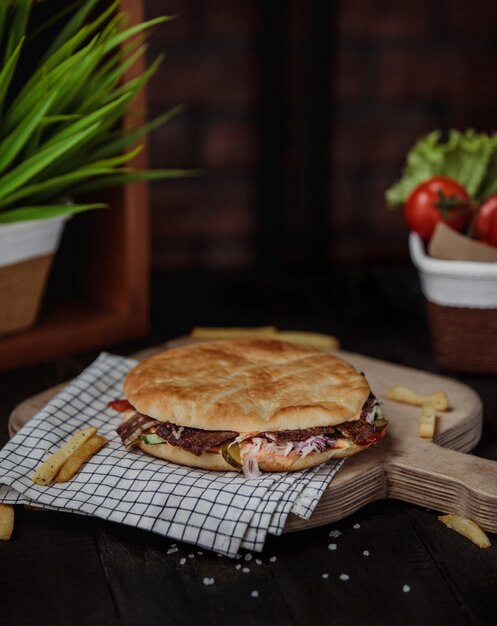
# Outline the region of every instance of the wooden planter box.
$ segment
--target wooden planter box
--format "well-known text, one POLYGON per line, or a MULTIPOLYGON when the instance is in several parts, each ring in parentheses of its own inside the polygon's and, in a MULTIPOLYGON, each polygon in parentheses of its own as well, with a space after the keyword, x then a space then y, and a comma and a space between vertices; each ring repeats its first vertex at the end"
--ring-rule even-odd
MULTIPOLYGON (((56 256, 48 289, 38 320, 30 330, 15 335, 0 337, 0 370, 6 370, 76 352, 103 348, 122 341, 144 336, 148 329, 149 279, 149 213, 148 190, 146 183, 135 183, 128 186, 101 194, 98 199, 109 203, 110 208, 78 215, 67 224, 60 249, 56 256)), ((128 14, 132 24, 143 20, 142 0, 121 0, 122 7, 128 14)), ((142 93, 134 103, 133 119, 136 124, 146 111, 145 97, 142 93)), ((146 168, 145 149, 132 163, 135 168, 146 168)), ((128 79, 144 70, 138 62, 127 75, 128 79)))

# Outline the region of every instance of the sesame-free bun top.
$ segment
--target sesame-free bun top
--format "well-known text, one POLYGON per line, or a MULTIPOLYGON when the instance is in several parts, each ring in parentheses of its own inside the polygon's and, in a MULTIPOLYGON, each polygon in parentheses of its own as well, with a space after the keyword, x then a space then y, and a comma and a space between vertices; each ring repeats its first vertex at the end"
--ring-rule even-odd
POLYGON ((366 379, 349 364, 334 355, 282 341, 270 339, 242 339, 200 343, 163 352, 145 360, 132 369, 125 380, 124 389, 126 397, 136 410, 155 419, 189 427, 208 430, 230 430, 240 432, 258 432, 287 429, 291 430, 319 426, 330 426, 359 418, 361 410, 371 390, 366 379))

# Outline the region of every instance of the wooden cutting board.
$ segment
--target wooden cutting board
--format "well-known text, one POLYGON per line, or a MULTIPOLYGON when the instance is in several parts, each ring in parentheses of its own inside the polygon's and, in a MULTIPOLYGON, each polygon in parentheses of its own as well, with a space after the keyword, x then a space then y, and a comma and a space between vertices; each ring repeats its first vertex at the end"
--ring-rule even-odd
MULTIPOLYGON (((488 531, 497 532, 497 463, 465 454, 475 446, 481 436, 482 418, 482 404, 476 393, 467 386, 451 379, 347 352, 342 351, 337 354, 365 373, 375 394, 382 400, 384 412, 389 421, 388 435, 376 446, 347 460, 331 483, 309 520, 290 515, 284 532, 289 532, 326 524, 344 518, 370 502, 386 498, 394 498, 448 513, 458 513, 470 517, 488 531), (419 392, 429 394, 442 389, 447 393, 452 409, 438 414, 436 435, 433 442, 420 439, 418 435, 418 408, 392 402, 383 398, 387 388, 395 384, 405 384, 419 392)), ((11 436, 65 385, 59 385, 24 401, 11 414, 9 425, 11 436)), ((185 345, 192 340, 183 338, 136 354, 136 358, 142 359, 164 349, 185 345)))

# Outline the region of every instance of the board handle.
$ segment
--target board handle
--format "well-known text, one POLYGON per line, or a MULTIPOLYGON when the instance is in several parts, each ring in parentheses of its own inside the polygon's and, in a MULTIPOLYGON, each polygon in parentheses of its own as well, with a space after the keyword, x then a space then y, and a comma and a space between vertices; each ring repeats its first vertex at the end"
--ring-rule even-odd
POLYGON ((388 497, 399 499, 443 512, 463 515, 473 520, 486 530, 492 532, 497 532, 497 462, 474 456, 470 454, 447 449, 428 441, 415 443, 409 451, 403 450, 402 458, 392 459, 386 464, 388 497))

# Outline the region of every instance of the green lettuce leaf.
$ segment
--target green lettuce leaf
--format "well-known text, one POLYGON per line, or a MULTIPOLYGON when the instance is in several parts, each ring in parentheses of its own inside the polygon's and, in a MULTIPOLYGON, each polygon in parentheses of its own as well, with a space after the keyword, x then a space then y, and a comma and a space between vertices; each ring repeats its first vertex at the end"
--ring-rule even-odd
POLYGON ((441 173, 444 159, 444 152, 442 144, 440 143, 441 131, 434 131, 429 134, 419 139, 407 155, 405 168, 401 179, 386 191, 386 195, 387 205, 392 208, 403 204, 414 188, 427 179, 433 176, 441 173))
MULTIPOLYGON (((497 193, 497 149, 494 149, 488 160, 486 169, 478 190, 477 199, 482 201, 497 193)), ((497 139, 494 135, 494 144, 497 143, 497 139)))
POLYGON ((418 185, 433 176, 444 175, 455 180, 465 187, 472 200, 481 200, 497 192, 497 134, 490 136, 485 133, 478 133, 471 129, 462 132, 451 130, 446 142, 442 141, 441 131, 435 131, 418 140, 407 156, 402 178, 389 189, 385 195, 389 207, 394 208, 403 204, 418 185))
POLYGON ((445 156, 441 173, 455 180, 464 186, 471 198, 477 198, 479 187, 485 175, 489 160, 495 148, 495 139, 483 133, 478 134, 471 130, 467 130, 464 134, 452 129, 449 135, 449 139, 445 145, 445 156))

